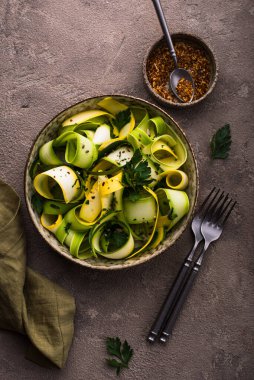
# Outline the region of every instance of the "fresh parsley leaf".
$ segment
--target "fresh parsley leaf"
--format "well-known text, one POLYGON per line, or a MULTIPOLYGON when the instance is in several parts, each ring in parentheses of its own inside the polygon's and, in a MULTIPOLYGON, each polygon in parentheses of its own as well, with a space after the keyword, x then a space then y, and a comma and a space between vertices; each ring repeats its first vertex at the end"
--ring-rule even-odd
POLYGON ((103 236, 105 246, 109 251, 113 251, 117 250, 123 246, 127 241, 128 237, 127 233, 122 230, 117 224, 112 224, 110 222, 103 236))
POLYGON ((217 130, 215 134, 213 136, 210 145, 211 149, 211 153, 212 159, 224 159, 228 157, 230 149, 231 143, 231 135, 230 126, 231 125, 227 124, 225 126, 217 130))
POLYGON ((110 238, 109 247, 109 251, 114 251, 119 249, 126 243, 128 239, 128 235, 122 231, 115 231, 117 230, 113 231, 110 238))
POLYGON ((128 196, 129 197, 127 198, 133 202, 135 202, 139 200, 140 198, 140 194, 135 192, 131 192, 128 196))
POLYGON ((117 357, 121 360, 121 342, 119 338, 118 337, 114 338, 112 338, 108 337, 106 341, 107 350, 108 354, 113 355, 117 357))
POLYGON ((43 208, 43 199, 36 193, 32 195, 31 202, 34 210, 40 215, 42 214, 43 208))
POLYGON ((131 348, 126 340, 125 340, 123 344, 122 353, 122 358, 124 362, 124 363, 128 364, 129 361, 133 355, 133 349, 131 349, 131 348))
POLYGON ((130 121, 131 117, 131 112, 129 108, 116 114, 115 121, 114 119, 114 124, 118 130, 119 131, 130 121))
POLYGON ((110 367, 116 368, 116 372, 118 376, 119 375, 122 368, 126 368, 127 367, 124 363, 117 361, 119 360, 113 359, 106 359, 107 363, 110 367))
POLYGON ((106 359, 107 363, 110 367, 115 368, 116 370, 117 375, 119 375, 121 370, 124 368, 128 368, 128 364, 130 360, 133 355, 133 351, 127 341, 125 340, 123 344, 121 342, 119 338, 118 337, 114 338, 109 338, 109 336, 106 340, 106 345, 108 354, 116 357, 120 360, 117 360, 113 358, 106 359))
POLYGON ((124 184, 128 187, 131 187, 137 193, 139 189, 145 185, 147 185, 153 181, 150 177, 151 175, 151 169, 148 165, 148 162, 142 156, 142 155, 138 148, 134 153, 134 154, 131 160, 125 165, 124 170, 123 180, 124 184))

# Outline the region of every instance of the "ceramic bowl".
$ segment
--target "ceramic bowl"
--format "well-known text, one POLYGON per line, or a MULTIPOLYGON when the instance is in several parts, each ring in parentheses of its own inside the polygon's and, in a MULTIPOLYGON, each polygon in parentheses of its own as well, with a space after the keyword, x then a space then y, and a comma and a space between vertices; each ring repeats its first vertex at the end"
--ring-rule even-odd
POLYGON ((157 101, 165 106, 170 106, 178 108, 183 108, 192 106, 197 104, 203 101, 213 90, 217 81, 218 73, 218 65, 216 57, 211 48, 201 38, 191 34, 183 33, 176 33, 171 35, 173 43, 180 42, 187 42, 196 47, 198 47, 204 50, 210 62, 211 77, 208 90, 202 97, 189 103, 173 102, 164 98, 157 93, 153 88, 150 83, 148 79, 147 72, 147 62, 154 49, 158 47, 164 41, 164 37, 163 37, 152 45, 145 56, 143 64, 143 74, 145 83, 150 93, 157 101))
POLYGON ((31 218, 35 226, 40 234, 52 248, 67 259, 82 266, 93 268, 106 270, 128 268, 148 261, 165 251, 174 244, 186 228, 192 216, 196 202, 198 189, 198 175, 196 161, 190 144, 185 134, 174 120, 163 110, 147 101, 130 96, 120 95, 106 95, 86 99, 78 104, 73 105, 66 109, 56 116, 44 127, 36 138, 29 154, 25 170, 25 196, 28 209, 31 218), (160 115, 166 122, 170 124, 173 129, 181 139, 187 150, 188 157, 183 169, 189 174, 189 185, 187 191, 190 201, 190 208, 189 212, 171 231, 168 237, 155 249, 145 252, 141 255, 127 260, 109 260, 102 257, 98 258, 92 258, 85 260, 77 259, 71 256, 67 247, 59 243, 53 234, 52 234, 41 225, 39 215, 32 209, 31 199, 34 192, 33 183, 29 173, 32 164, 38 155, 39 148, 46 142, 55 138, 59 127, 65 119, 85 110, 97 108, 96 105, 104 96, 111 96, 117 100, 131 106, 140 106, 146 108, 151 116, 160 115))

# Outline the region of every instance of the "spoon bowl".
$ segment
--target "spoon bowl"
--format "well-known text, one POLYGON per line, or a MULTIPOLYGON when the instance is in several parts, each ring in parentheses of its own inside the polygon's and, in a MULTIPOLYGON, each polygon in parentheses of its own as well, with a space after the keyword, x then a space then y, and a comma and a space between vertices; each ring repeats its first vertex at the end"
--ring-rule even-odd
POLYGON ((170 75, 170 86, 175 96, 182 102, 187 102, 183 99, 182 99, 177 90, 178 82, 179 84, 180 79, 184 79, 190 82, 192 86, 192 94, 188 102, 190 102, 193 100, 195 89, 194 82, 192 77, 187 70, 180 68, 175 68, 170 75))

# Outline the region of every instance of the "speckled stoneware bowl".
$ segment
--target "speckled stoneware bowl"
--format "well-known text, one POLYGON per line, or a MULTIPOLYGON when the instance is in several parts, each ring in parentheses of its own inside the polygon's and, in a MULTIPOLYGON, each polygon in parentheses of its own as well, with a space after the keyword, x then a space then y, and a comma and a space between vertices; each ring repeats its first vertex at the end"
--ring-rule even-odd
POLYGON ((196 161, 191 147, 184 133, 177 124, 168 114, 158 107, 144 100, 124 95, 106 95, 87 99, 70 107, 59 114, 45 126, 36 138, 29 155, 25 171, 25 196, 28 210, 34 224, 41 235, 53 249, 69 260, 80 265, 96 269, 101 269, 105 270, 126 268, 143 263, 151 259, 160 254, 173 245, 186 228, 191 218, 196 203, 198 188, 198 175, 196 161), (95 109, 98 102, 106 96, 111 96, 123 103, 132 106, 140 106, 146 108, 151 116, 160 115, 173 129, 178 135, 187 149, 188 158, 183 168, 189 174, 189 185, 187 191, 190 201, 190 211, 171 231, 168 237, 155 249, 145 252, 141 255, 127 260, 109 260, 102 257, 98 258, 91 258, 87 260, 83 260, 77 259, 71 256, 67 247, 60 244, 53 234, 52 234, 41 225, 39 217, 32 207, 31 202, 31 198, 34 193, 33 183, 30 177, 29 172, 32 164, 37 157, 39 148, 48 141, 56 137, 58 128, 65 119, 75 114, 88 109, 95 109))
POLYGON ((149 49, 144 59, 143 66, 143 74, 145 83, 150 93, 155 97, 157 101, 165 106, 169 106, 173 107, 180 108, 190 107, 199 103, 203 101, 213 90, 217 81, 218 73, 218 63, 215 55, 212 50, 207 43, 203 41, 200 37, 191 34, 183 33, 175 33, 171 35, 173 43, 180 42, 187 42, 191 44, 204 50, 206 53, 210 61, 211 77, 208 90, 202 97, 197 100, 193 101, 189 103, 173 102, 164 98, 154 91, 148 79, 147 74, 147 62, 150 56, 154 49, 158 47, 163 41, 165 37, 163 37, 152 45, 149 49))

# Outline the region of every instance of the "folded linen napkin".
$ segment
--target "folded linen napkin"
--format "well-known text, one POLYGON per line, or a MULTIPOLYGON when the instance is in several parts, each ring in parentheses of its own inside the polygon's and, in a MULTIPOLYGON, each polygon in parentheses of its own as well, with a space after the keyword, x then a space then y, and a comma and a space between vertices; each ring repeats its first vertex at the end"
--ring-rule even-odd
POLYGON ((19 332, 28 336, 31 341, 26 357, 40 365, 47 366, 54 364, 60 368, 64 367, 72 340, 73 334, 73 320, 75 312, 75 302, 72 296, 65 290, 34 271, 26 266, 26 248, 25 239, 20 212, 20 199, 16 192, 8 185, 0 180, 0 328, 19 332))

